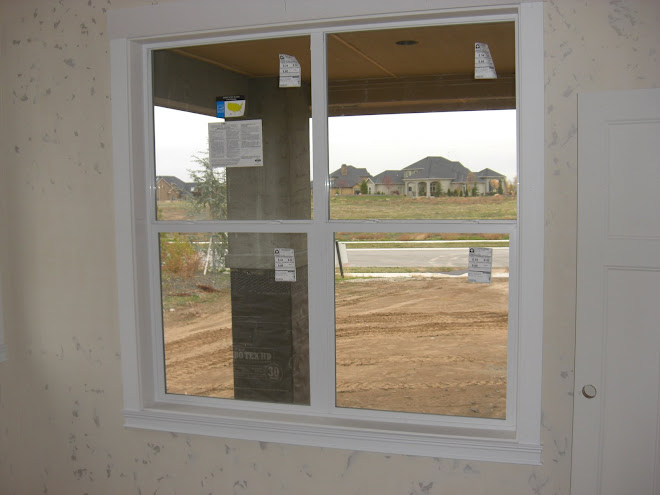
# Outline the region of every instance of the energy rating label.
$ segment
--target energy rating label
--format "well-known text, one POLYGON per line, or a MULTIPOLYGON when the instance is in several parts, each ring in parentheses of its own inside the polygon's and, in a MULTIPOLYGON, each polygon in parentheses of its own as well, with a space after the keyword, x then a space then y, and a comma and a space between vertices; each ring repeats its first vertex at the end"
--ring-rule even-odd
POLYGON ((296 282, 296 275, 295 254, 293 248, 274 248, 275 274, 275 281, 286 282, 296 282))
POLYGON ((473 248, 469 248, 468 267, 468 282, 479 283, 491 283, 492 263, 492 248, 483 248, 475 247, 473 248))
POLYGON ((286 87, 301 87, 301 67, 298 61, 294 56, 285 54, 279 54, 279 87, 283 88, 286 87))
POLYGON ((497 75, 492 57, 487 43, 475 43, 475 60, 474 79, 496 79, 497 75))
POLYGON ((244 116, 246 99, 244 95, 236 95, 234 96, 226 96, 216 97, 216 117, 221 118, 239 117, 244 116))

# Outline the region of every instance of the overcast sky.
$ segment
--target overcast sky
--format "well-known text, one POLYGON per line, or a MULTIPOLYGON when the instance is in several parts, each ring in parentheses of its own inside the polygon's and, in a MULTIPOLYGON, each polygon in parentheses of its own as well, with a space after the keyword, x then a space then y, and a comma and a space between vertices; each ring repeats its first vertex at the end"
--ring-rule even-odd
MULTIPOLYGON (((329 124, 330 155, 330 171, 336 170, 344 163, 360 168, 366 168, 373 176, 387 169, 401 169, 427 156, 441 156, 454 161, 459 161, 473 172, 489 168, 505 175, 510 179, 516 176, 516 117, 515 110, 495 111, 445 112, 441 113, 384 115, 330 118, 329 124)), ((187 170, 196 166, 191 156, 207 148, 208 122, 218 122, 222 120, 206 116, 156 107, 155 112, 156 170, 157 175, 173 175, 186 182, 190 181, 187 170)))

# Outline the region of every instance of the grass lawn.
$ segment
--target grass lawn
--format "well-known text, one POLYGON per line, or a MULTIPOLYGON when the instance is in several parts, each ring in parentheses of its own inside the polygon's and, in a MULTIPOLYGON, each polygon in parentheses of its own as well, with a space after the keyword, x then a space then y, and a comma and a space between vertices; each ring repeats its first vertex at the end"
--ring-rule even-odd
MULTIPOLYGON (((465 220, 488 219, 516 219, 517 197, 511 196, 459 197, 418 198, 390 195, 348 195, 346 196, 331 196, 330 201, 330 218, 340 220, 387 219, 395 220, 414 219, 426 220, 431 219, 454 219, 465 220)), ((158 205, 160 220, 206 220, 209 216, 204 212, 194 213, 185 199, 176 201, 161 201, 158 205)))
POLYGON ((332 219, 358 220, 363 219, 391 219, 395 220, 408 219, 458 219, 462 220, 487 219, 516 219, 517 200, 516 196, 505 196, 416 198, 401 196, 393 196, 380 195, 364 196, 358 195, 346 196, 333 196, 330 200, 330 214, 332 219))

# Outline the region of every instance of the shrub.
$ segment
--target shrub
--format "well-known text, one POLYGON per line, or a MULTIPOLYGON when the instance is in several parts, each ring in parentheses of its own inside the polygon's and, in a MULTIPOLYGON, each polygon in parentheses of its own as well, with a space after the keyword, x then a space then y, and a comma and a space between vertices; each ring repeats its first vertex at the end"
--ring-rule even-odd
POLYGON ((161 235, 160 242, 160 256, 162 271, 174 275, 184 278, 188 278, 192 277, 199 266, 199 255, 191 243, 180 234, 175 233, 170 235, 161 235))

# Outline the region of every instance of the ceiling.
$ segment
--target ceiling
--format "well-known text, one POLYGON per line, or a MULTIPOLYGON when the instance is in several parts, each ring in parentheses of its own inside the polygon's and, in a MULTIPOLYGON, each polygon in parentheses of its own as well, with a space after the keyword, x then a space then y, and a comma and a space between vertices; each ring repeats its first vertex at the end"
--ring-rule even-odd
MULTIPOLYGON (((470 109, 491 108, 515 108, 515 26, 513 22, 497 22, 349 32, 329 34, 327 38, 327 65, 331 106, 337 107, 330 114, 360 114, 377 112, 381 101, 391 109, 380 109, 391 114, 409 106, 405 102, 411 98, 418 111, 453 109, 469 102, 470 109), (474 80, 474 46, 476 42, 488 44, 498 76, 498 80, 474 80), (426 87, 424 91, 415 91, 421 80, 426 87), (429 107, 425 109, 422 101, 428 101, 429 107), (397 41, 416 42, 402 45, 397 41), (438 107, 439 100, 445 102, 438 107)), ((223 68, 247 77, 256 78, 279 76, 279 54, 294 55, 300 63, 303 82, 311 79, 310 36, 299 36, 244 41, 177 48, 176 52, 223 68)))

